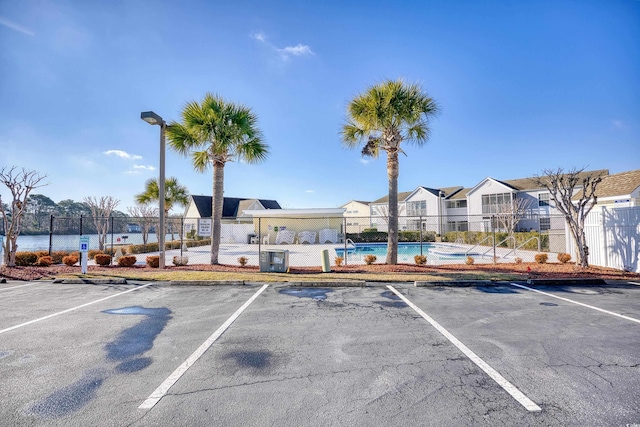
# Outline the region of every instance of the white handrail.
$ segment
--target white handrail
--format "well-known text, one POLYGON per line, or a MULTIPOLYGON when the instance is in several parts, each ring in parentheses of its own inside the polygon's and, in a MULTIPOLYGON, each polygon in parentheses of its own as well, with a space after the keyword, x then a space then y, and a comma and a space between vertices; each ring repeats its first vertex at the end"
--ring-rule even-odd
POLYGON ((517 247, 516 247, 511 251, 506 253, 503 257, 504 258, 510 254, 512 251, 515 256, 516 254, 516 250, 519 249, 525 245, 530 241, 534 239, 536 239, 538 242, 538 252, 541 252, 541 244, 540 240, 537 236, 533 236, 517 247))
MULTIPOLYGON (((513 240, 513 245, 515 249, 516 243, 515 237, 511 236, 507 236, 507 237, 495 245, 496 247, 508 240, 511 239, 513 240)), ((494 248, 490 248, 490 249, 486 251, 482 254, 483 256, 485 255, 493 249, 494 248)), ((506 255, 502 257, 503 258, 507 257, 506 256, 506 255)))
POLYGON ((468 255, 472 250, 478 246, 479 246, 485 241, 489 239, 491 239, 493 243, 493 237, 494 236, 490 235, 488 236, 487 236, 475 245, 469 249, 465 252, 465 255, 468 255))

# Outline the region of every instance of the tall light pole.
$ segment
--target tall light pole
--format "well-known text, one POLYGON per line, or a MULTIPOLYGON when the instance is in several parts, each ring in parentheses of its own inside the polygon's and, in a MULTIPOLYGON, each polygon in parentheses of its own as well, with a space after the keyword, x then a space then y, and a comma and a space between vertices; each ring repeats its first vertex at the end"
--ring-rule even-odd
POLYGON ((159 268, 164 270, 165 264, 165 138, 166 122, 158 115, 152 111, 151 111, 141 113, 141 119, 152 125, 159 125, 161 129, 160 136, 160 151, 159 180, 158 184, 159 192, 159 225, 157 235, 160 253, 159 256, 159 268))

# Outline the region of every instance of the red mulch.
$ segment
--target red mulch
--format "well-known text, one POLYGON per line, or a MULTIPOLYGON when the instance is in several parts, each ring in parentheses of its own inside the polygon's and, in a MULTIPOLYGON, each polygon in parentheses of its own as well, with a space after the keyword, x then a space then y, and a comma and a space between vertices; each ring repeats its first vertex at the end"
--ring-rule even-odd
MULTIPOLYGON (((594 266, 584 269, 571 264, 549 263, 545 264, 529 263, 517 264, 492 264, 425 266, 421 266, 410 264, 389 265, 383 264, 366 265, 332 266, 332 273, 426 273, 436 275, 460 274, 478 272, 489 273, 504 273, 521 275, 523 279, 532 278, 550 279, 555 278, 601 278, 607 280, 640 280, 640 274, 627 272, 619 270, 594 266)), ((4 266, 0 268, 0 277, 9 280, 42 280, 51 279, 66 273, 80 274, 80 267, 71 267, 63 265, 54 265, 49 267, 8 267, 4 266)), ((168 265, 167 270, 172 271, 203 271, 226 272, 258 272, 258 267, 244 267, 228 265, 214 265, 199 264, 176 267, 168 265)), ((156 270, 146 266, 121 267, 117 266, 100 267, 96 266, 88 266, 88 273, 112 274, 115 276, 126 271, 156 270)), ((322 273, 321 267, 296 267, 290 269, 290 274, 307 274, 322 273)))

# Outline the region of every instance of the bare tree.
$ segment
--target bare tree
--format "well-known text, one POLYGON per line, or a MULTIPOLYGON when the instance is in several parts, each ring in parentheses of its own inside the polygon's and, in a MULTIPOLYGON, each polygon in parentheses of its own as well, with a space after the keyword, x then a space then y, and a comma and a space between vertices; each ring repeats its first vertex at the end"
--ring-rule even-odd
POLYGON ((544 175, 535 177, 536 183, 549 191, 551 197, 556 207, 564 216, 573 238, 576 249, 576 264, 585 267, 589 267, 588 260, 589 250, 586 244, 586 238, 584 227, 586 216, 597 202, 596 193, 597 186, 602 180, 602 171, 584 172, 585 168, 579 169, 574 168, 565 173, 562 168, 542 170, 544 175))
POLYGON ((109 218, 114 209, 116 208, 120 201, 110 196, 104 196, 99 198, 95 197, 85 197, 82 201, 89 206, 98 235, 99 243, 99 250, 104 250, 109 226, 109 218))
POLYGON ((525 217, 530 208, 531 204, 530 200, 523 198, 519 198, 513 197, 510 203, 501 204, 497 206, 497 210, 495 217, 499 227, 507 231, 511 236, 514 233, 518 223, 525 217))
POLYGON ((155 208, 148 205, 140 205, 133 207, 128 207, 127 209, 130 215, 139 219, 139 222, 141 229, 143 244, 146 245, 148 241, 149 231, 152 226, 158 224, 158 208, 155 208))
POLYGON ((15 266, 15 256, 17 249, 17 239, 21 230, 21 221, 27 207, 27 199, 31 191, 36 188, 44 186, 49 184, 40 184, 47 176, 34 171, 27 170, 23 168, 19 170, 15 165, 10 168, 4 168, 0 169, 0 181, 11 191, 11 204, 4 204, 0 194, 0 213, 2 217, 6 238, 4 245, 4 261, 6 265, 11 267, 15 266))

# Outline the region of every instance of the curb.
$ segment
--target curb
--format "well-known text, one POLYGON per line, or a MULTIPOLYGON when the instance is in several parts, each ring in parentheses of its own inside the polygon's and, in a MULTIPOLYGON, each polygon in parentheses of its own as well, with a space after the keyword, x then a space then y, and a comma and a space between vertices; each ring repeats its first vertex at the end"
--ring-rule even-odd
POLYGON ((220 285, 237 286, 241 286, 245 285, 245 282, 241 280, 181 280, 177 281, 170 281, 168 286, 203 286, 220 285))
POLYGON ((458 281, 415 281, 414 284, 415 287, 429 287, 442 286, 461 287, 484 286, 488 286, 495 285, 497 282, 490 280, 462 280, 458 281))
POLYGON ((529 279, 525 282, 529 285, 534 285, 544 286, 548 285, 563 286, 577 285, 586 286, 601 286, 607 284, 605 280, 598 278, 592 279, 529 279))
POLYGON ((312 282, 298 281, 276 282, 244 281, 232 280, 184 280, 180 281, 170 281, 169 286, 246 286, 253 285, 274 284, 296 287, 366 287, 367 283, 364 281, 342 281, 312 282))
POLYGON ((123 278, 55 278, 52 283, 69 284, 128 284, 127 280, 123 278))

